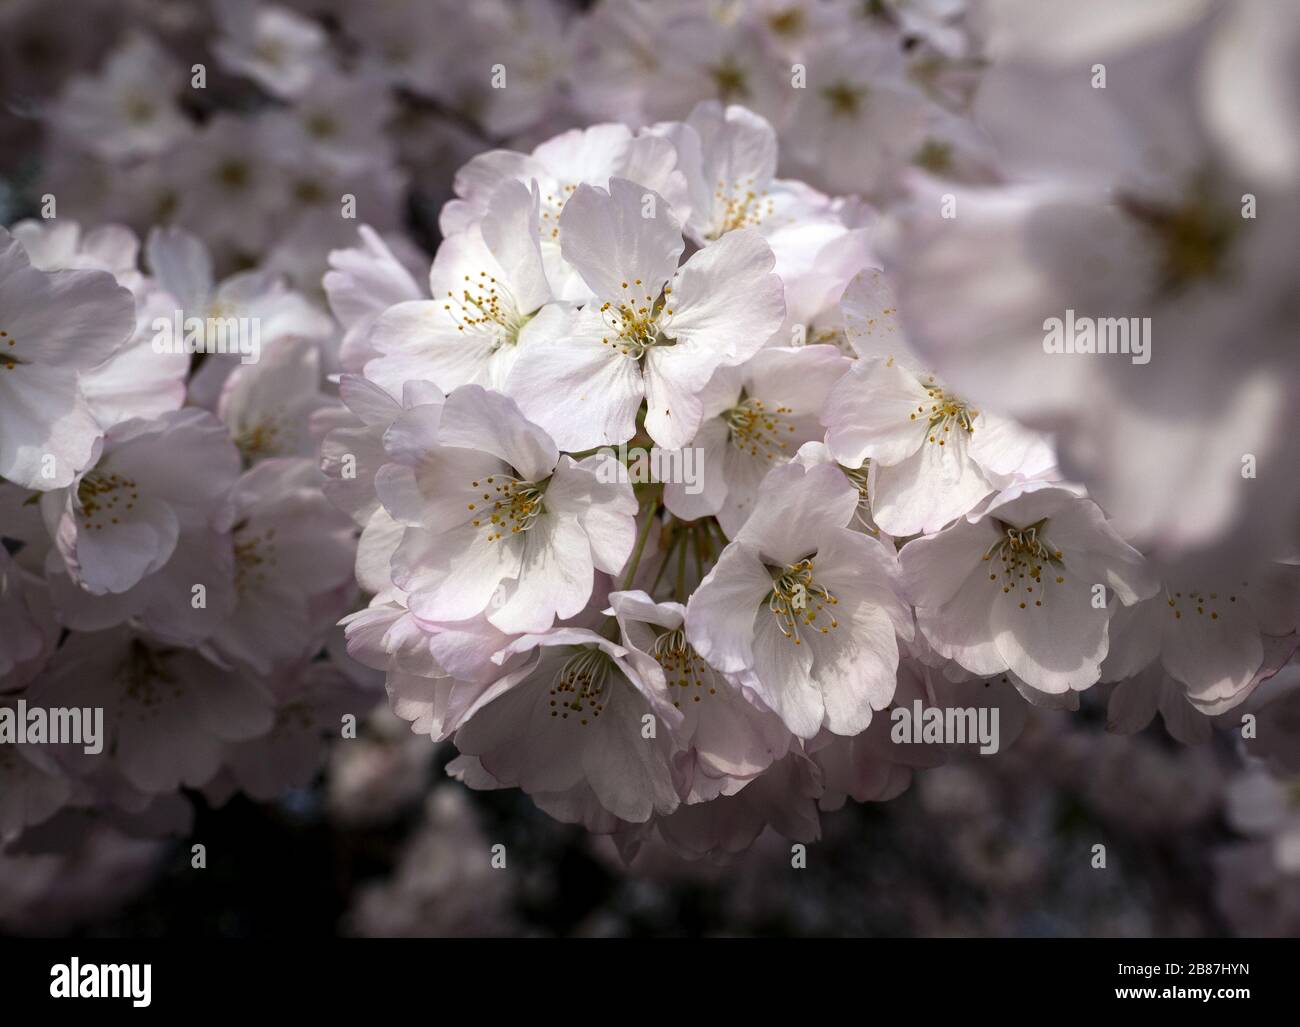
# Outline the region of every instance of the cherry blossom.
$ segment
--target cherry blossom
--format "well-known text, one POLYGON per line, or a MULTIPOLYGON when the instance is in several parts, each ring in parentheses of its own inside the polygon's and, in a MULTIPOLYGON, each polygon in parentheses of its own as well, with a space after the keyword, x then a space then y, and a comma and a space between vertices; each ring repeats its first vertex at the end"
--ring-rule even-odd
POLYGON ((1139 553, 1121 539, 1096 505, 1064 487, 1048 485, 1014 487, 939 533, 908 542, 899 553, 904 589, 916 608, 917 628, 934 650, 975 675, 989 676, 1011 671, 1029 687, 1052 695, 1081 690, 1097 682, 1109 647, 1110 595, 1126 607, 1155 594, 1158 584, 1139 553))
POLYGON ((6 231, 0 230, 0 373, 0 475, 28 488, 43 490, 64 488, 93 461, 101 431, 80 383, 80 375, 107 361, 125 344, 136 323, 131 295, 106 272, 73 270, 43 271, 32 266, 20 242, 6 231))
POLYGON ((911 615, 895 591, 896 573, 892 556, 877 541, 847 528, 859 502, 858 492, 837 469, 826 464, 810 468, 790 463, 771 472, 761 488, 753 513, 687 604, 687 639, 717 670, 738 675, 800 738, 812 738, 823 725, 835 734, 858 734, 892 698, 898 661, 897 637, 912 634, 911 615))
POLYGON ((487 619, 506 631, 539 631, 550 627, 555 618, 577 614, 590 598, 595 571, 618 572, 630 553, 634 541, 636 501, 628 484, 602 482, 600 454, 580 461, 559 453, 548 433, 525 417, 508 397, 467 384, 452 392, 435 415, 425 405, 405 412, 388 430, 384 443, 390 460, 375 476, 378 495, 391 516, 407 528, 392 559, 395 583, 410 593, 411 609, 421 618, 435 622, 465 620, 491 608, 487 619))
POLYGON ((526 413, 549 430, 559 446, 576 450, 627 441, 634 433, 638 407, 646 400, 645 430, 665 449, 680 449, 698 430, 704 413, 698 394, 718 367, 740 363, 755 353, 779 327, 785 313, 780 280, 771 273, 773 258, 770 248, 754 230, 733 231, 677 266, 684 247, 680 226, 663 197, 626 179, 612 178, 609 191, 584 184, 575 191, 561 215, 562 251, 597 298, 585 306, 565 334, 525 348, 505 387, 526 413), (557 392, 575 390, 576 411, 556 408, 551 399, 557 392))

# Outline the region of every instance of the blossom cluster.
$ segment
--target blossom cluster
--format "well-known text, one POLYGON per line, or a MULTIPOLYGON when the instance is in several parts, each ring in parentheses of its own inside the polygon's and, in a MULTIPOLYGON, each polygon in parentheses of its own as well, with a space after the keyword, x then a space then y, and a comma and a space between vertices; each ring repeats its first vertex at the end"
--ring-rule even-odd
MULTIPOLYGON (((269 799, 310 781, 382 693, 413 733, 455 746, 448 772, 471 790, 519 789, 552 818, 610 837, 627 860, 652 843, 693 859, 734 860, 767 829, 801 844, 819 839, 823 812, 900 795, 919 771, 1008 748, 1036 708, 1073 711, 1102 700, 1111 732, 1138 733, 1158 714, 1177 741, 1236 749, 1246 761, 1233 817, 1278 893, 1300 890, 1295 826, 1297 633, 1300 628, 1300 445, 1288 419, 1300 396, 1292 246, 1300 220, 1300 120, 1288 101, 1300 31, 1294 11, 1250 1, 1153 5, 1140 13, 1053 2, 603 2, 580 14, 552 1, 355 5, 216 0, 209 12, 113 5, 129 28, 93 72, 24 81, 43 151, 29 213, 0 236, 0 709, 104 709, 103 746, 0 745, 0 842, 94 817, 134 833, 185 832, 188 790, 269 799)), ((37 16, 20 5, 1 15, 16 31, 37 16)))
MULTIPOLYGON (((385 674, 396 712, 462 753, 449 769, 472 787, 521 787, 548 813, 637 844, 652 826, 688 853, 735 852, 800 809, 806 833, 830 795, 888 798, 939 753, 913 754, 891 728, 890 708, 1033 704, 1077 708, 1080 693, 1104 680, 1122 682, 1111 698, 1112 724, 1135 731, 1160 707, 1181 732, 1208 737, 1211 717, 1239 707, 1294 651, 1300 570, 1284 563, 1257 568, 1253 590, 1238 566, 1205 584, 1168 577, 1127 540, 1082 486, 1061 479, 1052 438, 955 392, 907 338, 901 312, 859 207, 776 176, 777 133, 749 109, 704 101, 682 122, 658 122, 636 133, 616 123, 567 132, 527 154, 491 151, 462 169, 424 296, 373 308, 365 364, 341 377, 340 395, 357 420, 325 437, 324 466, 332 491, 363 525, 359 574, 373 600, 347 622, 350 653, 385 674), (700 482, 642 480, 622 453, 698 454, 700 482), (342 474, 349 455, 365 473, 342 474), (792 315, 791 301, 820 297, 792 315)), ((385 280, 384 298, 411 287, 404 270, 375 244, 364 276, 355 250, 327 283, 357 301, 357 282, 385 280)))
POLYGON ((341 718, 367 712, 367 677, 347 660, 318 660, 358 593, 352 576, 356 541, 352 524, 322 493, 312 418, 338 403, 321 392, 334 327, 328 315, 272 275, 252 270, 217 281, 203 241, 180 229, 157 229, 143 245, 126 227, 110 226, 82 233, 76 223, 25 221, 0 234, 0 289, 5 301, 0 502, 5 546, 0 553, 0 600, 5 629, 0 644, 0 711, 8 721, 1 765, 0 832, 7 839, 63 810, 183 828, 189 813, 177 790, 200 787, 216 802, 238 789, 266 800, 312 780, 324 759, 324 738, 341 733, 341 718), (174 311, 210 311, 228 304, 256 313, 267 346, 263 360, 243 364, 237 352, 211 354, 191 373, 191 353, 158 347, 157 318, 167 324, 174 311), (90 710, 102 711, 102 735, 94 738, 57 737, 51 722, 37 732, 35 712, 84 711, 80 734, 89 735, 90 710))

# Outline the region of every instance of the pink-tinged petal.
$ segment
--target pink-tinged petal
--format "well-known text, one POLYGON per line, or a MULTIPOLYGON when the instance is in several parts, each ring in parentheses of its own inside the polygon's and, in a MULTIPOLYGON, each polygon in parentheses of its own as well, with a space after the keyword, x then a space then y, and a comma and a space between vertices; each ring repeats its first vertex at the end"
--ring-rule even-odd
POLYGON ((999 569, 981 558, 999 536, 990 524, 959 521, 947 530, 935 535, 908 541, 899 552, 904 592, 916 607, 938 608, 949 602, 970 578, 985 579, 999 569))
POLYGON ((358 541, 354 568, 358 584, 366 591, 378 594, 387 591, 391 586, 391 559, 404 533, 404 526, 391 518, 383 507, 375 509, 364 526, 358 541))
MULTIPOLYGON (((756 488, 767 466, 759 467, 753 481, 733 472, 729 466, 737 451, 729 440, 729 429, 722 419, 714 418, 704 422, 688 448, 696 453, 696 481, 666 483, 663 495, 665 506, 675 516, 684 520, 693 520, 713 514, 719 514, 730 500, 732 491, 738 489, 756 488)), ((742 517, 732 528, 744 521, 742 517)), ((724 532, 729 526, 723 522, 724 532)))
POLYGON ((0 233, 0 308, 5 335, 0 338, 0 370, 14 360, 18 364, 84 370, 97 366, 123 346, 135 330, 135 304, 130 292, 118 285, 112 274, 94 270, 39 271, 30 265, 20 243, 6 233, 0 233))
POLYGON ((653 191, 621 178, 610 178, 609 192, 583 183, 572 193, 560 217, 562 255, 580 274, 596 296, 617 305, 625 301, 638 308, 648 295, 652 303, 675 270, 684 247, 680 226, 666 201, 653 191))
POLYGON ((444 208, 440 218, 440 229, 445 237, 451 237, 467 230, 478 218, 493 193, 506 181, 515 179, 521 182, 548 177, 546 165, 533 157, 510 150, 491 150, 475 156, 458 170, 453 181, 453 187, 457 196, 468 202, 453 201, 444 208))
POLYGON ((389 307, 422 297, 420 287, 377 232, 367 224, 358 227, 361 245, 357 247, 332 250, 328 256, 330 270, 324 274, 323 283, 331 310, 342 324, 348 328, 377 316, 389 307))
POLYGON ((318 447, 310 432, 311 414, 333 402, 320 392, 321 373, 319 350, 309 340, 285 340, 271 349, 259 362, 240 366, 225 380, 216 410, 248 462, 279 457, 307 456, 315 453, 318 447))
POLYGON ((107 360, 94 368, 79 373, 81 389, 96 419, 106 429, 132 417, 152 418, 180 407, 184 403, 191 356, 182 352, 156 353, 153 348, 154 322, 160 316, 171 320, 174 301, 160 289, 150 289, 146 296, 138 300, 135 335, 107 360))
POLYGON ((1193 700, 1207 704, 1232 697, 1243 690, 1254 678, 1264 659, 1264 650, 1257 621, 1241 601, 1234 603, 1205 598, 1204 603, 1184 598, 1174 611, 1157 599, 1152 602, 1158 609, 1164 605, 1161 662, 1167 672, 1185 686, 1193 700))
POLYGON ((445 307, 447 299, 417 300, 397 304, 381 314, 372 328, 371 343, 380 354, 365 364, 365 376, 395 396, 409 380, 428 380, 446 392, 468 383, 481 383, 485 380, 488 360, 494 350, 495 338, 485 333, 465 332, 449 317, 445 307))
POLYGON ((175 228, 155 228, 149 232, 145 247, 148 266, 161 287, 177 301, 181 310, 192 316, 205 316, 209 297, 214 287, 212 259, 201 239, 181 229, 175 228))
POLYGON ((513 467, 524 480, 537 481, 547 477, 555 466, 559 455, 555 444, 544 430, 527 419, 514 400, 505 395, 472 384, 453 391, 444 405, 439 430, 440 441, 445 446, 479 450, 497 457, 513 467))
POLYGON ((392 558, 393 579, 395 584, 411 593, 409 603, 412 613, 425 620, 436 622, 468 620, 487 609, 503 579, 517 577, 523 556, 522 540, 508 539, 489 541, 484 529, 468 526, 439 533, 413 528, 408 529, 392 558))
MULTIPOLYGON (((499 479, 513 477, 508 464, 478 450, 433 446, 412 457, 413 466, 387 462, 375 475, 375 487, 378 498, 390 515, 400 523, 441 531, 466 526, 477 520, 484 523, 484 511, 490 519, 493 495, 501 486, 499 479)), ((389 431, 390 453, 405 441, 402 418, 389 431)))
POLYGON ((914 454, 893 465, 876 465, 875 487, 871 495, 871 510, 876 523, 885 531, 898 537, 938 531, 950 522, 968 512, 993 491, 992 486, 969 455, 967 434, 959 428, 956 433, 949 432, 942 446, 926 439, 914 454))
POLYGON ((657 602, 642 590, 612 591, 608 597, 610 607, 618 617, 625 621, 650 624, 667 628, 679 628, 684 622, 686 611, 682 604, 673 602, 657 602))
MULTIPOLYGON (((812 738, 821 728, 826 715, 824 694, 812 672, 814 654, 811 645, 797 645, 783 633, 775 616, 763 610, 754 625, 753 642, 754 690, 762 700, 782 721, 793 734, 802 739, 812 738)), ((864 717, 870 718, 869 706, 864 717)))
POLYGON ((1116 601, 1112 605, 1112 614, 1108 628, 1109 648, 1102 670, 1102 681, 1123 681, 1134 677, 1153 663, 1159 654, 1165 618, 1172 615, 1163 595, 1127 607, 1116 601))
POLYGON ((1055 456, 1050 444, 1043 435, 1022 427, 1010 419, 984 412, 975 421, 975 431, 970 435, 968 450, 970 456, 984 471, 1003 476, 1038 477, 1055 469, 1055 456))
POLYGON ((635 542, 638 504, 630 484, 617 478, 620 465, 611 455, 596 453, 577 464, 569 456, 562 456, 548 487, 545 501, 547 510, 573 513, 588 538, 595 567, 611 575, 620 571, 628 560, 635 542))
POLYGON ((488 682, 495 680, 501 674, 501 667, 493 661, 494 654, 502 650, 512 638, 494 626, 485 617, 474 620, 441 626, 428 637, 427 644, 429 651, 441 668, 457 678, 469 681, 478 680, 488 682))
POLYGON ((25 488, 47 491, 68 486, 77 474, 93 461, 102 430, 79 390, 76 372, 70 369, 19 363, 11 370, 0 364, 0 475, 25 488))
POLYGON ((563 620, 579 615, 590 598, 594 582, 594 568, 590 543, 577 517, 570 513, 552 512, 548 510, 515 542, 521 556, 516 580, 504 584, 487 615, 490 622, 501 631, 511 633, 545 631, 558 619, 563 620))
POLYGON ((777 135, 766 119, 738 105, 728 105, 725 109, 715 101, 705 101, 696 105, 685 122, 698 133, 701 146, 706 156, 703 173, 710 186, 719 180, 730 186, 749 185, 764 188, 777 171, 777 135))
POLYGON ((755 229, 727 232, 722 238, 694 254, 678 272, 665 306, 673 311, 664 320, 665 333, 683 343, 697 343, 720 355, 724 363, 739 363, 756 354, 779 329, 786 315, 782 282, 772 271, 774 260, 770 246, 755 229))
MULTIPOLYGON (((1253 678, 1241 689, 1219 697, 1186 693, 1187 700, 1200 712, 1208 716, 1216 716, 1236 707, 1252 696, 1260 685, 1270 680, 1289 664, 1297 649, 1297 635, 1293 633, 1282 637, 1265 635, 1260 637, 1264 655, 1260 666, 1253 678)), ((1272 711, 1262 702, 1260 708, 1261 716, 1272 711)), ((1285 720, 1286 710, 1277 710, 1277 718, 1285 720)))
POLYGON ((527 791, 563 791, 583 779, 581 755, 590 733, 574 718, 549 717, 548 687, 526 683, 505 692, 466 721, 455 736, 456 747, 462 754, 479 757, 484 769, 503 784, 520 787, 527 791))
MULTIPOLYGON (((992 603, 991 627, 997 650, 1005 662, 1005 667, 1031 687, 1042 692, 1057 695, 1070 691, 1081 691, 1097 682, 1108 645, 1108 611, 1093 606, 1091 583, 1080 580, 1077 575, 1066 574, 1064 583, 1041 584, 1033 594, 1017 590, 1003 595, 995 582, 986 583, 997 592, 992 603)), ((967 666, 975 673, 988 673, 981 668, 967 666)))
POLYGON ((812 674, 822 692, 825 709, 825 727, 837 735, 854 735, 865 729, 871 720, 871 714, 888 706, 894 695, 898 658, 897 642, 893 620, 884 608, 874 604, 869 597, 855 598, 842 588, 836 595, 841 600, 834 609, 839 625, 824 636, 811 635, 809 643, 814 654, 812 674))
POLYGON ((394 603, 375 604, 352 613, 339 622, 343 626, 347 653, 349 657, 366 667, 381 671, 388 671, 393 652, 387 641, 388 632, 402 619, 411 620, 408 611, 394 603))
POLYGON ((1167 730, 1174 739, 1186 745, 1203 745, 1209 742, 1213 734, 1212 723, 1208 716, 1191 703, 1184 688, 1166 675, 1162 675, 1159 693, 1159 708, 1167 730))
MULTIPOLYGON (((994 583, 980 581, 978 573, 964 581, 948 601, 932 606, 916 605, 917 626, 932 648, 940 655, 954 660, 969 672, 990 677, 1007 669, 1006 659, 998 650, 992 625, 993 605, 989 591, 981 585, 994 583)), ((909 581, 912 574, 903 561, 909 581)))
POLYGON ((159 570, 173 554, 179 533, 179 525, 173 509, 166 503, 148 496, 135 499, 129 512, 124 501, 119 507, 98 509, 92 514, 75 508, 69 510, 60 524, 57 543, 71 574, 87 591, 97 595, 125 592, 146 576, 159 570))
POLYGON ((553 298, 546 274, 539 244, 539 198, 535 181, 531 190, 520 182, 512 181, 502 185, 490 200, 488 211, 481 222, 480 229, 484 243, 504 272, 513 307, 520 314, 531 314, 553 298))
POLYGON ((901 569, 893 546, 849 528, 833 530, 821 539, 816 559, 817 580, 838 597, 841 593, 863 601, 869 607, 880 611, 889 618, 897 635, 909 641, 913 639, 914 629, 912 611, 901 595, 901 569))
POLYGON ((916 375, 896 362, 875 360, 858 365, 832 388, 822 420, 828 427, 826 443, 835 461, 850 467, 860 467, 866 458, 887 466, 902 462, 918 450, 926 440, 929 411, 935 402, 916 375))
POLYGON ((1260 629, 1264 634, 1281 636, 1291 634, 1300 628, 1300 567, 1293 562, 1285 563, 1272 563, 1264 570, 1254 575, 1250 603, 1259 619, 1260 629))
POLYGON ((392 414, 383 424, 382 444, 385 451, 392 460, 406 467, 417 467, 428 453, 440 446, 438 430, 441 420, 443 404, 421 404, 405 408, 389 409, 392 414))
POLYGON ((899 320, 897 299, 883 271, 875 268, 867 268, 856 275, 845 290, 841 302, 848 341, 860 359, 889 358, 918 373, 925 369, 925 362, 914 352, 903 331, 899 320))
POLYGON ((677 808, 679 799, 673 786, 665 745, 642 737, 641 710, 649 710, 630 687, 615 686, 611 700, 582 752, 582 767, 587 780, 603 807, 622 820, 634 823, 645 822, 654 814, 665 815, 677 808))
POLYGON ((849 523, 857 508, 859 493, 838 468, 828 464, 808 468, 796 463, 789 463, 772 470, 764 480, 753 512, 734 540, 756 548, 774 565, 791 565, 816 550, 819 539, 849 523))
POLYGON ((594 310, 587 309, 578 314, 568 336, 552 335, 527 341, 504 386, 526 416, 546 430, 561 449, 571 452, 628 441, 636 432, 636 415, 646 391, 637 362, 615 349, 615 337, 594 310))
POLYGON ((141 493, 162 498, 173 508, 182 525, 195 528, 207 525, 240 474, 240 457, 223 424, 207 411, 187 406, 149 421, 134 419, 114 427, 106 436, 104 461, 118 474, 139 483, 141 493))
POLYGON ((758 618, 767 613, 759 608, 772 589, 772 578, 762 561, 757 547, 734 541, 724 551, 687 604, 687 637, 698 653, 717 669, 726 673, 737 673, 752 667, 754 662, 753 639, 758 618))
POLYGON ((657 445, 664 449, 675 450, 684 447, 698 431, 703 418, 702 392, 718 367, 720 355, 697 344, 680 344, 675 346, 655 346, 650 348, 645 356, 644 379, 647 406, 645 428, 657 445))
POLYGON ((819 414, 825 407, 829 393, 849 369, 852 363, 837 347, 828 345, 808 345, 799 347, 770 347, 762 350, 743 367, 746 394, 763 400, 770 411, 782 406, 791 413, 786 417, 819 414))
POLYGON ((1146 728, 1156 714, 1165 675, 1160 667, 1152 667, 1135 676, 1119 682, 1111 693, 1107 707, 1107 731, 1119 734, 1134 734, 1146 728))
MULTIPOLYGON (((586 129, 571 129, 540 144, 531 157, 551 176, 560 181, 569 183, 584 182, 603 184, 626 160, 633 138, 630 130, 621 123, 597 124, 586 129)), ((624 175, 636 181, 643 180, 631 175, 624 175)))
MULTIPOLYGON (((1065 504, 1050 517, 1047 527, 1051 543, 1064 553, 1067 565, 1076 569, 1091 583, 1104 583, 1126 605, 1154 596, 1159 588, 1159 580, 1151 567, 1139 552, 1122 539, 1096 504, 1059 489, 1043 488, 1028 497, 1040 496, 1051 502, 1053 493, 1066 497, 1065 504)), ((1000 509, 1004 512, 1024 509, 1020 501, 1000 509)))

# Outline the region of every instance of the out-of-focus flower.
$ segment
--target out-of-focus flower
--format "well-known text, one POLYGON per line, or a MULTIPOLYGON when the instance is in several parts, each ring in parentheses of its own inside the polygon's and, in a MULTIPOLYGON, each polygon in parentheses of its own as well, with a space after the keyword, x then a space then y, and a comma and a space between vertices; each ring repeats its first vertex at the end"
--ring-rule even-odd
POLYGON ((330 62, 325 32, 317 22, 280 5, 262 5, 256 0, 215 0, 214 8, 222 36, 214 46, 214 51, 223 65, 230 71, 248 76, 273 95, 289 98, 303 95, 330 62))
POLYGON ((1300 789, 1296 781, 1279 779, 1262 769, 1252 769, 1241 774, 1230 783, 1227 794, 1227 817, 1231 825, 1242 834, 1269 842, 1277 869, 1288 875, 1300 875, 1300 789))
POLYGON ((1277 669, 1279 656, 1265 650, 1271 637, 1285 648, 1279 659, 1283 663, 1295 649, 1295 633, 1300 627, 1300 568, 1285 564, 1248 568, 1204 582, 1172 580, 1153 597, 1131 607, 1117 609, 1111 622, 1112 642, 1103 673, 1107 680, 1120 680, 1135 674, 1154 661, 1185 689, 1188 702, 1206 714, 1219 714, 1241 703, 1261 679, 1277 669))
POLYGON ((262 675, 305 661, 320 651, 329 628, 346 612, 354 564, 354 524, 331 505, 321 491, 319 472, 309 459, 280 458, 264 460, 245 473, 232 488, 217 522, 218 529, 231 532, 234 556, 235 607, 206 643, 223 657, 262 675))
POLYGON ((512 926, 506 906, 511 894, 510 879, 493 868, 490 860, 484 857, 490 846, 465 794, 452 784, 439 785, 426 799, 423 822, 405 848, 393 879, 365 886, 348 915, 348 931, 367 937, 495 936, 511 933, 512 926))
POLYGON ((1230 79, 1224 70, 1255 64, 1247 48, 1260 37, 1260 4, 1230 4, 1215 18, 1207 5, 1155 4, 1149 20, 1117 11, 1060 14, 1080 31, 1052 30, 1057 45, 1035 53, 1015 4, 991 3, 996 49, 1008 55, 985 74, 975 112, 998 146, 1011 183, 989 189, 919 177, 885 252, 898 274, 900 306, 910 334, 946 381, 978 403, 993 404, 1036 427, 1055 430, 1065 471, 1084 481, 1126 534, 1161 560, 1237 561, 1243 538, 1259 558, 1277 557, 1287 544, 1298 503, 1294 476, 1279 471, 1296 463, 1284 417, 1295 404, 1294 265, 1283 258, 1297 222, 1296 176, 1244 172, 1234 142, 1246 128, 1272 143, 1258 160, 1278 162, 1295 136, 1296 107, 1271 86, 1276 59, 1297 41, 1293 10, 1273 18, 1266 61, 1230 79))
POLYGON ((229 673, 190 651, 154 645, 124 628, 72 636, 61 648, 47 675, 27 692, 32 702, 55 707, 103 707, 105 736, 102 755, 85 754, 74 747, 67 756, 76 775, 118 773, 135 788, 150 794, 173 791, 182 784, 195 788, 208 782, 220 769, 224 744, 257 736, 272 726, 271 700, 263 687, 243 675, 229 673))
POLYGON ((81 146, 106 159, 118 161, 130 158, 155 156, 173 146, 191 130, 191 124, 176 104, 183 79, 182 70, 151 37, 136 33, 111 54, 99 79, 80 77, 70 81, 48 115, 54 126, 81 146))
POLYGON ((19 240, 0 229, 0 475, 33 490, 63 489, 94 460, 100 431, 80 384, 80 374, 105 362, 125 344, 135 325, 134 304, 128 291, 118 286, 111 275, 100 271, 42 271, 32 266, 19 240))
POLYGON ((217 503, 231 487, 237 470, 237 455, 220 424, 206 412, 191 409, 168 414, 154 421, 129 421, 109 431, 95 463, 66 488, 46 493, 41 499, 42 509, 67 573, 81 587, 94 595, 123 594, 169 563, 182 532, 198 530, 210 524, 217 503))

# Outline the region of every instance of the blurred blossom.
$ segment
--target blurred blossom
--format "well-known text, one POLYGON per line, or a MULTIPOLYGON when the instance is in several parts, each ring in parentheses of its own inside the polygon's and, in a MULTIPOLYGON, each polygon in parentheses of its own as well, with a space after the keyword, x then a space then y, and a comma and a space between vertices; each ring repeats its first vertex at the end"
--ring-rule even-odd
POLYGON ((336 746, 332 752, 329 773, 328 803, 331 815, 344 824, 364 824, 380 822, 394 817, 406 806, 418 799, 427 786, 434 750, 428 740, 411 735, 404 724, 385 709, 372 713, 367 730, 353 744, 336 746))
POLYGON ((454 785, 443 784, 430 791, 425 800, 422 822, 409 842, 391 879, 361 887, 347 918, 346 931, 356 935, 374 937, 488 936, 514 933, 508 909, 512 877, 492 867, 489 840, 485 838, 466 794, 454 785))

